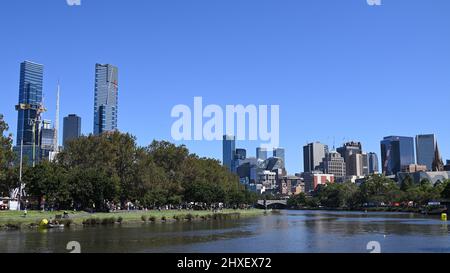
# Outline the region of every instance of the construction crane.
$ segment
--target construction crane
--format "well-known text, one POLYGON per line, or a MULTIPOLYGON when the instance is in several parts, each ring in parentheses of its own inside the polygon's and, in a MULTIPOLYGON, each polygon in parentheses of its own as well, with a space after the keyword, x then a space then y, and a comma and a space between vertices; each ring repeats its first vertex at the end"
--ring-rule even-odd
MULTIPOLYGON (((15 106, 16 111, 24 111, 31 110, 36 111, 36 115, 34 119, 29 119, 29 123, 32 127, 33 141, 33 148, 32 153, 33 151, 32 160, 33 158, 32 164, 34 168, 36 164, 36 127, 38 132, 38 135, 40 135, 40 129, 39 125, 41 121, 41 114, 47 111, 42 102, 38 105, 34 104, 29 104, 21 103, 15 106)), ((22 130, 22 134, 20 150, 20 160, 19 177, 20 187, 14 190, 11 195, 11 199, 18 199, 19 211, 22 197, 25 196, 25 191, 24 193, 25 185, 22 180, 23 166, 23 144, 24 130, 22 130)))

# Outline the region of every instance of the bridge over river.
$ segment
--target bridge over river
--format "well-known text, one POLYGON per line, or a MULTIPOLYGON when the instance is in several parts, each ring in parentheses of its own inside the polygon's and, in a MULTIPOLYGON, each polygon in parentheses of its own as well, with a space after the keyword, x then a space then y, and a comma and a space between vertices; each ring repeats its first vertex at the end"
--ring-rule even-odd
POLYGON ((286 208, 287 206, 287 200, 258 200, 257 202, 257 206, 263 208, 286 208))

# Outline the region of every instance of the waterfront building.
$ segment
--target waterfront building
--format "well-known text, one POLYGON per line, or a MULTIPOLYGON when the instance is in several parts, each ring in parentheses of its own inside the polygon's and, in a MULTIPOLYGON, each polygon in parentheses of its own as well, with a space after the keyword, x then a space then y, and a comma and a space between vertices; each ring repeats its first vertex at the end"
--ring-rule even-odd
POLYGON ((263 148, 259 147, 257 148, 256 149, 256 158, 262 160, 266 160, 268 157, 268 152, 266 148, 263 148))
POLYGON ((327 174, 333 174, 337 180, 341 180, 342 178, 346 176, 346 165, 344 159, 339 153, 335 151, 332 151, 326 155, 324 159, 324 172, 327 174))
POLYGON ((118 118, 118 68, 109 64, 96 64, 95 71, 95 85, 94 108, 94 134, 98 135, 103 133, 117 130, 118 118))
POLYGON ((380 142, 381 146, 381 150, 382 168, 383 174, 388 176, 395 175, 401 171, 402 166, 406 166, 411 164, 415 164, 414 149, 414 138, 410 137, 394 136, 390 136, 385 138, 380 142))
POLYGON ((427 168, 427 170, 432 170, 432 165, 434 158, 437 142, 436 144, 436 139, 434 134, 425 134, 421 135, 417 135, 416 138, 416 154, 417 164, 421 165, 425 165, 427 168))
POLYGON ((323 172, 323 160, 328 152, 328 146, 323 144, 319 142, 313 142, 315 143, 310 143, 304 146, 303 150, 304 172, 313 172, 318 170, 322 170, 323 172))
POLYGON ((234 172, 236 167, 234 163, 235 163, 236 147, 236 140, 235 136, 228 135, 224 135, 223 138, 223 162, 222 160, 223 165, 227 167, 231 172, 234 172))
POLYGON ((72 140, 75 139, 79 138, 81 135, 81 117, 78 116, 74 114, 71 114, 66 117, 64 117, 63 124, 63 146, 66 147, 67 143, 72 140))

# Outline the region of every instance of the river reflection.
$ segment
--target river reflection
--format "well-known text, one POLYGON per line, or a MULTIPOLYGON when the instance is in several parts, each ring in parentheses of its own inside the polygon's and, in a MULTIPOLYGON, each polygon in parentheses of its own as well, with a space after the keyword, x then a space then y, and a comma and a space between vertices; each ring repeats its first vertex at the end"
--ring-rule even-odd
POLYGON ((358 252, 367 253, 366 244, 371 241, 378 241, 381 245, 381 251, 389 253, 404 252, 450 252, 450 239, 449 226, 437 217, 429 217, 415 214, 399 213, 330 212, 326 211, 282 211, 281 213, 251 218, 217 221, 173 223, 163 224, 139 224, 108 227, 74 228, 59 230, 37 231, 33 230, 23 231, 0 232, 0 252, 68 252, 65 247, 69 241, 76 241, 80 243, 82 252, 219 252, 287 252, 318 253, 325 252, 338 253, 358 252))

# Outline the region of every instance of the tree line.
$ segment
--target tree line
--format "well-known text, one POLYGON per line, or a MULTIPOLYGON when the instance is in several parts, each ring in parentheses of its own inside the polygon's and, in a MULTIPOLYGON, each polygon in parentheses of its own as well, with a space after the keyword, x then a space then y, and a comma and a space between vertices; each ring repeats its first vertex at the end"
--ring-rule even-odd
MULTIPOLYGON (((167 205, 179 205, 193 202, 208 205, 221 203, 229 207, 255 203, 256 194, 247 191, 239 182, 238 177, 231 173, 215 159, 203 158, 191 153, 184 145, 179 146, 165 141, 154 141, 146 147, 138 147, 135 136, 118 132, 110 132, 98 136, 90 135, 70 141, 54 162, 42 161, 34 167, 25 166, 23 173, 23 181, 26 186, 25 191, 34 205, 41 206, 44 202, 47 207, 58 209, 94 209, 98 211, 107 211, 112 203, 123 208, 129 202, 141 208, 154 208, 167 205)), ((19 186, 18 169, 12 150, 12 137, 4 137, 4 133, 9 129, 1 117, 0 122, 1 143, 0 150, 0 194, 7 197, 10 191, 19 186)))
POLYGON ((440 181, 434 185, 427 179, 422 180, 419 184, 415 184, 409 175, 399 184, 391 179, 379 174, 375 174, 367 177, 361 185, 349 182, 343 183, 329 183, 324 185, 320 185, 316 188, 311 197, 308 197, 304 194, 297 195, 288 201, 289 206, 294 208, 307 207, 319 207, 356 209, 364 207, 391 206, 410 206, 412 201, 412 207, 427 206, 429 202, 440 200, 450 200, 450 180, 440 181))

